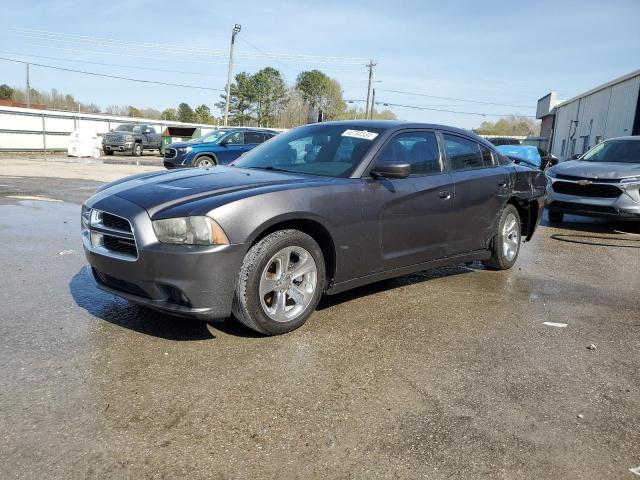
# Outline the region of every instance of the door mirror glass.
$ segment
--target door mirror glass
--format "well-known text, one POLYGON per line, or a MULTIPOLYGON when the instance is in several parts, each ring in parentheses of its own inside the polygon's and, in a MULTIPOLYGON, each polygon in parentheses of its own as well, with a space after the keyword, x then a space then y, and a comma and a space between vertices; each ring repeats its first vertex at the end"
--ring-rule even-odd
POLYGON ((400 179, 409 177, 411 173, 411 166, 409 163, 399 162, 384 162, 376 164, 372 172, 371 172, 373 176, 378 177, 391 178, 400 179))
POLYGON ((574 154, 571 158, 571 160, 577 160, 583 155, 581 154, 574 154))

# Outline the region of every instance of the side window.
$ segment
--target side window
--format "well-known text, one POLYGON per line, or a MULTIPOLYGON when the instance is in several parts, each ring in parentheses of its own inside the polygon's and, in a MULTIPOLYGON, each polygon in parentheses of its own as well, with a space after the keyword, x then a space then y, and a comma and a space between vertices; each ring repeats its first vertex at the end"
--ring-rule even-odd
MULTIPOLYGON (((445 146, 451 165, 452 171, 482 168, 485 166, 483 156, 480 149, 480 145, 473 141, 454 135, 445 134, 443 134, 445 142, 445 146)), ((490 165, 494 165, 492 159, 490 158, 490 165)))
POLYGON ((259 132, 255 132, 249 131, 245 133, 245 144, 255 144, 262 143, 264 138, 263 134, 259 132))
POLYGON ((480 148, 484 167, 490 167, 494 165, 494 162, 493 155, 490 149, 489 149, 483 145, 480 145, 480 148))
POLYGON ((440 157, 436 135, 432 132, 412 132, 408 133, 402 133, 396 136, 388 143, 384 146, 377 159, 377 163, 402 162, 411 164, 411 175, 415 176, 430 175, 442 172, 442 164, 440 157))
POLYGON ((243 132, 233 132, 227 139, 227 144, 234 145, 241 145, 244 143, 243 140, 243 132))

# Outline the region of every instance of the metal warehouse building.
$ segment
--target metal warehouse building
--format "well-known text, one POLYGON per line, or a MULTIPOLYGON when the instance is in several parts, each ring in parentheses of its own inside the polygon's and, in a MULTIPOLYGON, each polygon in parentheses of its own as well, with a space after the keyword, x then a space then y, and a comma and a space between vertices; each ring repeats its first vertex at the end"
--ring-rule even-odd
POLYGON ((538 100, 537 118, 542 120, 542 130, 550 134, 550 151, 561 160, 566 160, 577 154, 581 154, 600 142, 609 138, 631 135, 640 135, 640 69, 593 89, 566 101, 557 101, 555 91, 538 100))

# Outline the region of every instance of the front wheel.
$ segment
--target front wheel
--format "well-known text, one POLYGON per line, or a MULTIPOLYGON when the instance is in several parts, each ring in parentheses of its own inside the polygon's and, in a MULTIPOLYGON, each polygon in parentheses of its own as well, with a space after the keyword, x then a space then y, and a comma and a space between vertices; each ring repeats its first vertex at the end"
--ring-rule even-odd
POLYGON ((132 155, 135 156, 142 156, 142 148, 143 148, 141 143, 135 143, 132 150, 132 155))
POLYGON ((510 269, 515 263, 519 254, 521 243, 521 220, 518 211, 514 205, 508 204, 501 212, 498 221, 497 231, 494 237, 491 252, 491 258, 482 262, 487 268, 498 270, 503 270, 510 269))
POLYGON ((266 335, 277 335, 295 330, 305 323, 315 309, 324 290, 325 282, 325 264, 321 249, 313 238, 298 230, 287 229, 272 233, 253 245, 245 257, 241 268, 234 295, 233 312, 237 319, 250 328, 266 335))
POLYGON ((212 167, 216 165, 216 163, 214 159, 208 156, 203 156, 199 158, 194 162, 194 167, 199 168, 208 168, 212 167))

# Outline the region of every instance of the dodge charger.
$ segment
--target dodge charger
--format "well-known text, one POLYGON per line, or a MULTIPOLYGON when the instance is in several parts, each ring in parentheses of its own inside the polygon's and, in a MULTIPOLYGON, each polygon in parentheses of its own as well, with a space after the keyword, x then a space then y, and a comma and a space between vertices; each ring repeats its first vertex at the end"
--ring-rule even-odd
POLYGON ((511 162, 491 144, 469 132, 447 126, 391 121, 345 121, 314 124, 292 129, 259 146, 227 166, 148 173, 122 179, 102 186, 82 207, 81 220, 83 246, 97 284, 102 289, 148 307, 173 314, 208 319, 234 316, 248 327, 267 335, 281 334, 299 328, 311 316, 323 294, 333 294, 376 281, 441 266, 480 261, 489 269, 503 270, 513 267, 523 242, 532 238, 544 207, 545 179, 541 171, 511 162))

